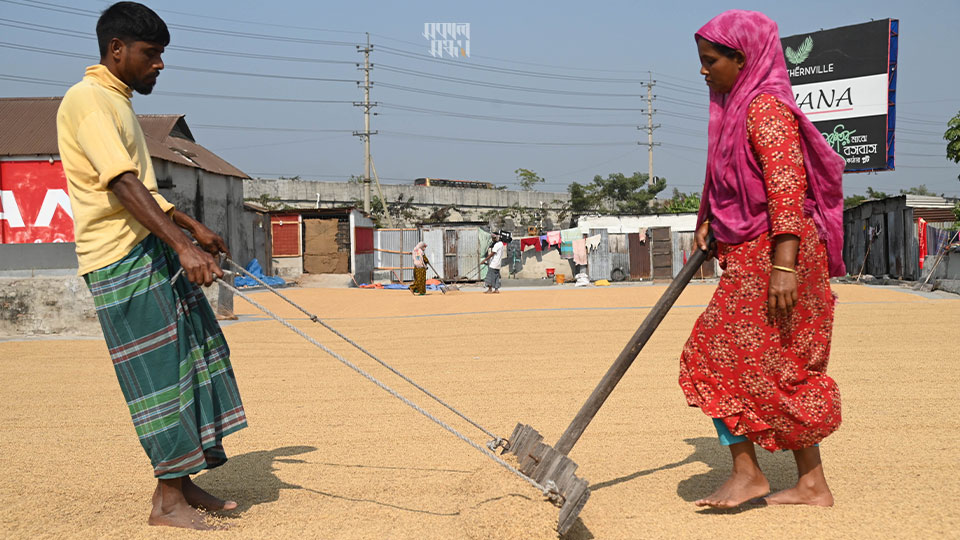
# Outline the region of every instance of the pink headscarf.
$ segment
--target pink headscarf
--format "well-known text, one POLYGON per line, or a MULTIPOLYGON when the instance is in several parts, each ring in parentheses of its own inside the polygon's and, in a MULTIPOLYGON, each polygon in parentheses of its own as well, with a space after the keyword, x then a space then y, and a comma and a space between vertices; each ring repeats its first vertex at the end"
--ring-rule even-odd
POLYGON ((846 274, 842 257, 843 237, 843 203, 842 178, 845 162, 828 144, 819 131, 796 105, 783 54, 777 24, 762 13, 740 10, 731 10, 718 15, 696 32, 695 36, 745 52, 746 62, 729 94, 710 92, 709 146, 704 191, 697 226, 706 218, 707 208, 712 216, 711 227, 718 241, 734 244, 750 240, 770 229, 765 186, 761 169, 752 152, 746 128, 746 116, 749 105, 760 93, 773 95, 790 108, 799 122, 800 145, 803 154, 808 186, 805 210, 811 213, 822 238, 826 240, 830 275, 837 276, 846 274))

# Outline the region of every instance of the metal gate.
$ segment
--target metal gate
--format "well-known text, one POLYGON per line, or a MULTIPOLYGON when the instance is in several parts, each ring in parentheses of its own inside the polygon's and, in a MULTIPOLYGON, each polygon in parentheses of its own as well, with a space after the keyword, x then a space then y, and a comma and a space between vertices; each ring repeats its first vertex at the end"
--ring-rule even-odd
POLYGON ((652 265, 653 279, 662 279, 671 280, 673 276, 672 243, 670 227, 654 227, 649 229, 652 257, 652 265))
POLYGON ((651 271, 649 242, 646 238, 646 232, 644 232, 644 237, 642 240, 639 233, 629 233, 628 237, 630 264, 630 275, 631 279, 649 279, 651 276, 651 271))
POLYGON ((609 238, 607 229, 596 229, 590 228, 590 235, 601 235, 601 240, 599 246, 588 254, 588 271, 590 279, 593 281, 604 279, 608 281, 611 277, 611 261, 609 245, 609 238))
POLYGON ((412 251, 420 240, 419 230, 415 229, 376 229, 374 235, 375 270, 390 270, 395 279, 403 281, 413 281, 413 270, 412 251))
POLYGON ((444 230, 443 250, 444 256, 444 279, 450 281, 456 280, 458 273, 458 262, 457 258, 458 248, 458 238, 457 230, 451 229, 444 230))
MULTIPOLYGON (((439 277, 444 278, 445 266, 443 243, 444 232, 442 229, 428 228, 423 228, 421 231, 421 240, 427 244, 425 254, 434 269, 441 274, 439 277)), ((428 277, 433 277, 433 271, 428 268, 428 277)))

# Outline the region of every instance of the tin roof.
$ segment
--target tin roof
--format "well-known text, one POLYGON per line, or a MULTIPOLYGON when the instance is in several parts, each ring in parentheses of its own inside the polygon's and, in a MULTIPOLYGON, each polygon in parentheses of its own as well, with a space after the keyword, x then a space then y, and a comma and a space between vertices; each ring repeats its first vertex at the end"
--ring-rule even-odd
POLYGON ((56 131, 56 116, 61 100, 58 96, 48 98, 4 98, 0 100, 0 156, 51 155, 58 155, 56 131))
MULTIPOLYGON (((0 98, 0 157, 11 156, 58 155, 56 124, 56 116, 62 97, 33 97, 29 98, 0 98)), ((138 115, 147 143, 151 157, 227 176, 249 178, 246 174, 204 147, 196 143, 183 115, 138 115)))
POLYGON ((952 209, 953 205, 943 197, 937 196, 926 196, 906 194, 905 205, 909 207, 920 208, 943 208, 952 209))

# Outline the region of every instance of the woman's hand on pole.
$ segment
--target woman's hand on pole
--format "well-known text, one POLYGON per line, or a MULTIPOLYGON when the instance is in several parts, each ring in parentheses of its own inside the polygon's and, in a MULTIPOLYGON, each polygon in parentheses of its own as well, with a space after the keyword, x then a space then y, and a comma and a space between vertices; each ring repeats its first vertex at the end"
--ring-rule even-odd
POLYGON ((710 230, 709 220, 705 220, 697 229, 695 233, 695 244, 700 249, 708 252, 708 258, 712 258, 716 255, 715 250, 711 249, 713 246, 709 245, 708 238, 710 230))

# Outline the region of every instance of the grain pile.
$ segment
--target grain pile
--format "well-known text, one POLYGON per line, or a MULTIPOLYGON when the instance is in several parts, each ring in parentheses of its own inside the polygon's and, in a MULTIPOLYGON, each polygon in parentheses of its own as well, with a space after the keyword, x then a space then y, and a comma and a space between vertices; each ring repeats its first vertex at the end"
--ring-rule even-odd
MULTIPOLYGON (((558 511, 534 489, 298 337, 237 300, 242 320, 225 328, 251 427, 225 439, 230 462, 195 478, 198 485, 239 502, 240 508, 219 518, 232 529, 202 535, 145 526, 152 483, 148 462, 139 446, 102 340, 0 341, 0 532, 0 537, 164 538, 433 539, 553 538, 558 511)), ((844 424, 822 446, 826 472, 838 504, 833 509, 773 508, 723 512, 696 509, 691 502, 711 491, 729 472, 729 456, 718 446, 712 425, 699 411, 687 408, 676 383, 678 355, 693 323, 712 293, 712 286, 691 285, 570 454, 590 482, 593 495, 565 540, 670 537, 759 537, 903 538, 956 536, 960 521, 953 502, 960 494, 960 418, 952 408, 960 381, 960 359, 952 333, 960 324, 960 300, 929 298, 903 291, 847 285, 834 287, 840 297, 830 368, 843 394, 844 424)), ((507 436, 518 421, 532 425, 554 443, 664 287, 625 287, 504 292, 500 295, 432 293, 424 297, 389 291, 315 289, 289 290, 289 295, 493 431, 507 436)), ((256 298, 483 444, 484 437, 292 309, 261 293, 256 298)), ((790 454, 761 452, 761 462, 775 490, 791 486, 795 473, 790 454)))

